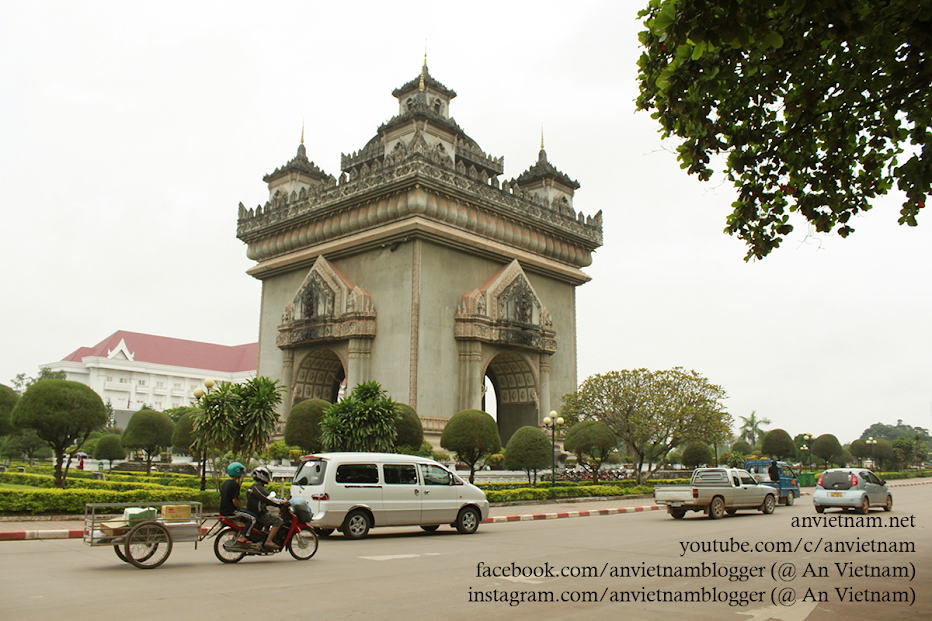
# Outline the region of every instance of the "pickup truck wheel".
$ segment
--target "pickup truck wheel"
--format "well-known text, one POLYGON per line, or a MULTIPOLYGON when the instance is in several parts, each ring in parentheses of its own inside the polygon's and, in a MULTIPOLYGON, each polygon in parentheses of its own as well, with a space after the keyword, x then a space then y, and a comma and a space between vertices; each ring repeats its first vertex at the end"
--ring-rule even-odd
POLYGON ((772 494, 768 494, 763 502, 761 506, 761 511, 765 514, 770 514, 774 513, 776 502, 775 498, 772 494))
POLYGON ((709 509, 709 517, 712 519, 718 519, 722 518, 725 514, 726 508, 724 500, 720 497, 716 497, 712 499, 709 509))
POLYGON ((785 507, 786 506, 791 506, 793 505, 795 500, 795 496, 794 492, 790 491, 789 491, 786 496, 784 500, 785 507))
POLYGON ((684 518, 687 512, 685 509, 672 509, 670 513, 673 518, 678 520, 684 518))

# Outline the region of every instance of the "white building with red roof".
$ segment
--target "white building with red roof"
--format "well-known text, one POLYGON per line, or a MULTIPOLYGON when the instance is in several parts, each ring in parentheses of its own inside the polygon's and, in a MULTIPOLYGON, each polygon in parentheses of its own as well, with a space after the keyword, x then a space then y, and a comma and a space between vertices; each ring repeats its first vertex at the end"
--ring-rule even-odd
POLYGON ((148 405, 158 411, 195 404, 194 389, 202 386, 205 378, 236 383, 255 377, 257 368, 258 343, 228 346, 125 331, 118 331, 92 347, 81 347, 60 361, 42 366, 54 371, 66 371, 67 379, 89 385, 105 402, 110 401, 116 416, 117 426, 125 428, 130 416, 144 405, 148 405))

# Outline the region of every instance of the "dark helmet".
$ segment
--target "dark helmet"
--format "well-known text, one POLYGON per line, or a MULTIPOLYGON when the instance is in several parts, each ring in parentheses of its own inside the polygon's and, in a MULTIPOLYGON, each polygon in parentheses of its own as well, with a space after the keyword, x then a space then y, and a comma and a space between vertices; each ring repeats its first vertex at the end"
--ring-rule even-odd
POLYGON ((270 483, 272 479, 272 474, 266 467, 262 466, 257 468, 256 468, 252 474, 253 479, 263 483, 270 483))

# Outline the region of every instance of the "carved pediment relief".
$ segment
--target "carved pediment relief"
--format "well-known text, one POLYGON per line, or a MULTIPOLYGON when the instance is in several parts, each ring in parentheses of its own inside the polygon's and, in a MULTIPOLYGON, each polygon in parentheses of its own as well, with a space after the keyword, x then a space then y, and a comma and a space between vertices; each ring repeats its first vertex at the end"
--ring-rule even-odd
POLYGON ((285 307, 277 341, 278 348, 287 348, 305 344, 356 338, 374 338, 376 313, 368 292, 353 283, 321 255, 316 261, 291 301, 285 307))
POLYGON ((481 340, 486 342, 515 345, 553 354, 556 349, 555 334, 552 327, 552 320, 549 312, 540 299, 517 260, 514 260, 483 285, 465 294, 455 316, 456 322, 456 338, 481 340))

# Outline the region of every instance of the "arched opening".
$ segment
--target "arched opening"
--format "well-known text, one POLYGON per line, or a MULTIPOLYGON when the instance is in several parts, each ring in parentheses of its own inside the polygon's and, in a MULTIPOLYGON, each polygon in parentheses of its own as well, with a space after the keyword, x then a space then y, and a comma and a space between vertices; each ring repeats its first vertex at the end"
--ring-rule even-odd
POLYGON ((483 405, 491 405, 490 399, 494 398, 497 421, 503 447, 519 428, 529 425, 538 426, 538 390, 536 378, 529 363, 519 354, 507 352, 496 355, 489 364, 485 375, 493 388, 493 394, 489 395, 487 391, 483 399, 483 405))
POLYGON ((293 404, 307 399, 318 398, 334 404, 337 400, 341 384, 346 378, 345 368, 339 357, 330 348, 320 347, 312 350, 303 358, 294 376, 293 404))

